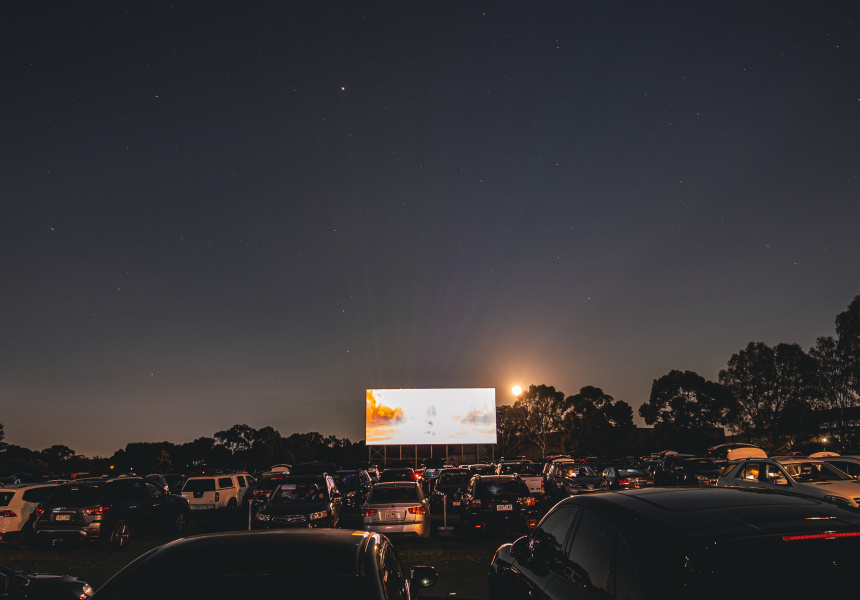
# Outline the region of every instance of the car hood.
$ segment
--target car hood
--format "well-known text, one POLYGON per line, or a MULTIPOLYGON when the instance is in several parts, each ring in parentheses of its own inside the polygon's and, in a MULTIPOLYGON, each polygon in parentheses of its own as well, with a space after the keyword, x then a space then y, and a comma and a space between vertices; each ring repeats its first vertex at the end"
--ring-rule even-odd
POLYGON ((844 481, 804 482, 798 482, 794 485, 799 489, 815 490, 819 493, 826 494, 840 494, 851 498, 860 497, 860 481, 856 480, 842 480, 844 481))

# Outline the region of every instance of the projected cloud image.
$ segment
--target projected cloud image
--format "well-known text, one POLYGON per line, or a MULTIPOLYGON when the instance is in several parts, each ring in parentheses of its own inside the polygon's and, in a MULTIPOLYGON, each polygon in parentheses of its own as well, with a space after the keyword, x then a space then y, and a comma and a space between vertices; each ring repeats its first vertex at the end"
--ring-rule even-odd
POLYGON ((367 445, 432 444, 451 444, 496 443, 495 392, 494 388, 477 388, 473 389, 376 389, 366 390, 366 441, 367 445))

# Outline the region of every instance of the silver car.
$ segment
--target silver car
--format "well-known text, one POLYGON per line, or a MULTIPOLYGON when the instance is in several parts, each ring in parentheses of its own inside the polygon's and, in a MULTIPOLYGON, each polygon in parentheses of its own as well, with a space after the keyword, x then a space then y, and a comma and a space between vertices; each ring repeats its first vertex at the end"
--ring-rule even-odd
POLYGON ((388 535, 405 534, 416 535, 423 538, 429 537, 431 524, 429 503, 417 482, 391 482, 375 484, 361 509, 363 528, 369 531, 381 533, 388 535))
POLYGON ((718 487, 742 487, 778 489, 815 497, 838 504, 856 507, 860 504, 860 481, 853 479, 843 472, 820 460, 804 458, 792 459, 779 459, 762 458, 756 459, 742 460, 724 470, 724 475, 719 478, 718 487))

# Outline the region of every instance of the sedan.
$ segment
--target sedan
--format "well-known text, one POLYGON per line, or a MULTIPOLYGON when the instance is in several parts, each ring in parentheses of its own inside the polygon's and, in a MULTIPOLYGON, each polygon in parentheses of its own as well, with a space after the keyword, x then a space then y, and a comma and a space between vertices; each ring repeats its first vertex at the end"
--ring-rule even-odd
POLYGON ((717 481, 720 487, 741 487, 767 489, 778 489, 815 497, 837 504, 856 507, 860 498, 860 482, 823 461, 804 458, 797 459, 754 459, 738 461, 717 481))
POLYGON ((0 566, 0 598, 7 600, 85 600, 93 595, 93 588, 88 584, 75 577, 37 573, 24 573, 0 566))
POLYGON ((392 543, 383 535, 359 531, 327 529, 285 529, 273 531, 219 533, 189 537, 173 541, 144 554, 125 567, 98 590, 94 598, 101 600, 207 600, 246 596, 282 598, 345 598, 357 600, 411 599, 419 588, 433 586, 437 578, 436 569, 428 566, 416 566, 405 572, 392 543))
POLYGON ((429 537, 431 523, 429 503, 418 483, 413 482, 376 483, 361 510, 362 521, 364 529, 389 535, 394 534, 403 534, 416 535, 423 538, 429 537))

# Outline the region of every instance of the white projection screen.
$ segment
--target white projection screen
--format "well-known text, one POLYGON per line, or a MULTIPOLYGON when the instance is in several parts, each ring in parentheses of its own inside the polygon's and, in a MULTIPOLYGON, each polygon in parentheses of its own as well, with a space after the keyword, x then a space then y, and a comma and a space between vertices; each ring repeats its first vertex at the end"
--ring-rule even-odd
POLYGON ((495 388, 462 388, 455 389, 366 389, 366 445, 471 444, 496 444, 495 388))

